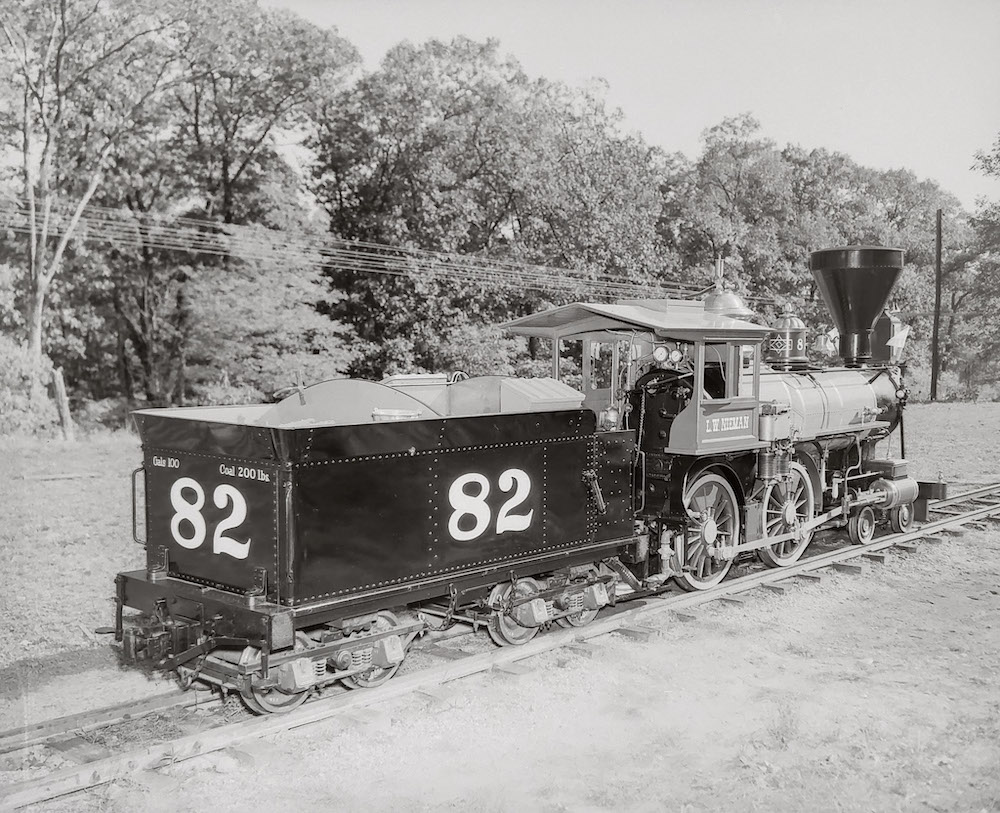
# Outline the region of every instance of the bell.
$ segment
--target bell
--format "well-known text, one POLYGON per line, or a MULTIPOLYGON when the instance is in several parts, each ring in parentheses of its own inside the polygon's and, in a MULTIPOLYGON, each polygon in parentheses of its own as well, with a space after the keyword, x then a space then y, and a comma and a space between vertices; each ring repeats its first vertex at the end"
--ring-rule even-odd
POLYGON ((749 309, 738 294, 731 290, 726 289, 723 282, 724 270, 724 259, 717 256, 715 269, 716 275, 714 289, 708 293, 704 300, 704 308, 705 312, 737 319, 744 319, 754 316, 753 311, 749 309))
POLYGON ((744 319, 754 316, 754 312, 748 308, 739 295, 733 291, 724 289, 718 284, 715 290, 711 291, 704 299, 704 308, 706 312, 726 316, 737 319, 744 319))

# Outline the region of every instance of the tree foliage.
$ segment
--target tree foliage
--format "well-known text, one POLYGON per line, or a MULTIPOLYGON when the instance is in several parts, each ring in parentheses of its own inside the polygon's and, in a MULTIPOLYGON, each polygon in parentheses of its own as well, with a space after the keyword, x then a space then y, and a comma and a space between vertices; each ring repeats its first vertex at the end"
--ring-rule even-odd
POLYGON ((978 296, 967 263, 977 255, 972 228, 958 201, 932 181, 919 179, 909 170, 876 170, 858 165, 846 155, 791 145, 781 148, 761 136, 758 122, 747 114, 728 119, 703 133, 703 149, 697 161, 675 158, 666 187, 662 233, 688 267, 704 266, 714 256, 724 256, 736 287, 749 294, 789 305, 819 330, 832 326, 806 266, 810 251, 840 245, 883 245, 903 248, 907 264, 890 302, 913 328, 909 353, 917 392, 926 395, 933 308, 935 212, 941 208, 945 222, 945 311, 943 323, 944 369, 964 365, 969 346, 961 337, 962 325, 975 318, 969 309, 978 296))
MULTIPOLYGON (((284 344, 276 340, 270 355, 327 353, 334 327, 314 310, 324 288, 305 262, 280 269, 264 268, 251 257, 244 261, 152 248, 147 230, 151 219, 190 216, 215 233, 226 223, 260 224, 272 230, 302 227, 307 217, 296 192, 300 180, 275 146, 301 123, 302 108, 319 86, 344 81, 358 58, 352 45, 287 13, 236 0, 213 4, 120 2, 62 3, 35 0, 23 17, 9 11, 2 17, 10 44, 23 43, 23 53, 8 54, 22 69, 26 98, 39 108, 18 122, 25 145, 25 189, 40 225, 29 241, 29 293, 25 310, 36 350, 45 326, 49 345, 83 386, 80 394, 102 398, 110 388, 153 404, 180 403, 229 375, 248 378, 248 387, 268 389, 288 382, 281 362, 271 362, 262 378, 259 360, 240 353, 218 358, 210 347, 227 325, 235 338, 243 327, 226 318, 237 311, 216 305, 238 289, 242 303, 273 304, 276 313, 253 324, 287 324, 284 344), (83 241, 111 233, 104 227, 62 222, 54 244, 49 208, 61 198, 75 201, 75 216, 89 203, 132 212, 135 220, 114 233, 107 249, 83 241), (40 153, 29 145, 39 127, 47 139, 40 153), (71 266, 73 273, 57 279, 58 267, 71 266), (263 297, 271 285, 279 295, 263 297)), ((229 348, 255 346, 233 338, 229 348)), ((343 364, 343 352, 329 356, 343 364)))
MULTIPOLYGON (((331 231, 338 237, 548 265, 622 279, 645 280, 673 269, 658 233, 660 164, 658 155, 635 137, 621 133, 620 116, 607 110, 599 93, 528 78, 516 62, 500 55, 498 44, 458 38, 448 43, 402 44, 389 51, 379 69, 345 91, 319 99, 313 112, 315 161, 312 188, 329 215, 331 231)), ((398 370, 440 369, 449 359, 475 369, 479 364, 454 350, 467 346, 476 326, 538 308, 543 301, 537 292, 514 290, 497 280, 481 285, 460 285, 428 279, 379 279, 334 272, 330 278, 341 295, 329 311, 351 326, 361 341, 352 372, 373 376, 398 370)), ((485 333, 472 343, 492 341, 485 333)))
POLYGON ((185 5, 179 2, 146 2, 142 0, 5 0, 0 8, 0 38, 6 68, 22 100, 19 112, 8 120, 20 142, 24 195, 27 199, 28 241, 26 316, 31 364, 41 364, 43 322, 47 293, 61 265, 80 216, 100 184, 108 153, 128 135, 135 116, 170 82, 171 67, 176 57, 174 38, 183 36, 185 5), (63 223, 53 222, 53 204, 60 195, 77 201, 71 216, 63 223))

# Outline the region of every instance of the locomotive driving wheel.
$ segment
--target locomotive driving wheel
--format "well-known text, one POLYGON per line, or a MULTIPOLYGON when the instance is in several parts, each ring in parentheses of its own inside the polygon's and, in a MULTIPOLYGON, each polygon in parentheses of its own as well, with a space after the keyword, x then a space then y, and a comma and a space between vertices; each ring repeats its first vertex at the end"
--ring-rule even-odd
MULTIPOLYGON (((278 687, 262 687, 251 684, 250 688, 241 690, 240 694, 248 709, 258 714, 281 713, 287 712, 299 707, 308 698, 309 689, 296 692, 286 692, 278 687)), ((253 666, 260 663, 260 650, 255 647, 248 646, 242 652, 239 662, 240 666, 253 666)), ((295 651, 302 651, 309 648, 310 640, 306 634, 300 631, 296 633, 295 651)))
MULTIPOLYGON (((383 684, 397 673, 402 661, 391 666, 385 667, 373 666, 366 670, 347 677, 342 678, 342 683, 347 687, 352 689, 363 688, 372 688, 383 684)), ((372 632, 383 632, 400 626, 400 621, 394 613, 384 610, 378 612, 376 620, 372 628, 372 632)))
POLYGON ((517 579, 516 584, 504 583, 495 585, 489 597, 489 606, 496 608, 489 617, 487 628, 489 635, 495 643, 501 646, 525 644, 537 634, 541 627, 521 625, 507 610, 513 600, 538 593, 540 589, 538 582, 530 578, 517 579))
POLYGON ((807 472, 801 464, 792 462, 789 477, 767 486, 763 498, 763 532, 765 537, 781 536, 798 531, 798 536, 760 549, 758 553, 762 561, 771 568, 789 566, 799 559, 813 537, 813 531, 799 531, 800 526, 813 518, 815 506, 812 484, 807 472))
POLYGON ((718 584, 727 575, 733 564, 733 559, 714 558, 708 548, 738 545, 740 528, 738 502, 732 487, 723 476, 711 472, 699 475, 688 487, 682 502, 686 510, 690 529, 684 543, 684 559, 681 573, 674 577, 679 586, 688 591, 705 590, 718 584))

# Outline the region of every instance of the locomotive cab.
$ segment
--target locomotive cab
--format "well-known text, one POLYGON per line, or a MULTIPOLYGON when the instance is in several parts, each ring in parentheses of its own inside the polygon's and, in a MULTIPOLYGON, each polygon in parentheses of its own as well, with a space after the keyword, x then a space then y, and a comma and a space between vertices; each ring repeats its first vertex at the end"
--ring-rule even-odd
MULTIPOLYGON (((563 375, 564 343, 581 342, 583 405, 600 416, 611 408, 621 415, 621 425, 634 431, 641 451, 675 454, 704 455, 756 448, 760 413, 761 345, 769 328, 706 310, 703 302, 676 300, 623 301, 615 304, 576 303, 506 323, 508 333, 551 340, 553 378, 563 375)), ((614 421, 598 420, 604 429, 617 428, 614 421)))
POLYGON ((760 340, 752 337, 739 336, 725 341, 696 341, 691 344, 691 359, 687 370, 658 366, 644 375, 635 390, 633 412, 638 411, 643 425, 640 440, 643 450, 677 454, 705 455, 754 448, 758 441, 760 406, 760 340), (650 414, 650 401, 656 414, 650 414))

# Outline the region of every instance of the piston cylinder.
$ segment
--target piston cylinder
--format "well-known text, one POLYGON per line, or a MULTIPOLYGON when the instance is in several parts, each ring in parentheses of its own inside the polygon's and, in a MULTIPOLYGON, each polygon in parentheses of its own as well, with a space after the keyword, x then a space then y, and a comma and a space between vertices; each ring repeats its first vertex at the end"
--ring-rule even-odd
POLYGON ((876 504, 878 508, 887 509, 911 503, 917 499, 919 487, 916 479, 905 477, 894 480, 888 480, 881 478, 876 479, 871 486, 872 491, 883 492, 885 495, 882 501, 876 504))

